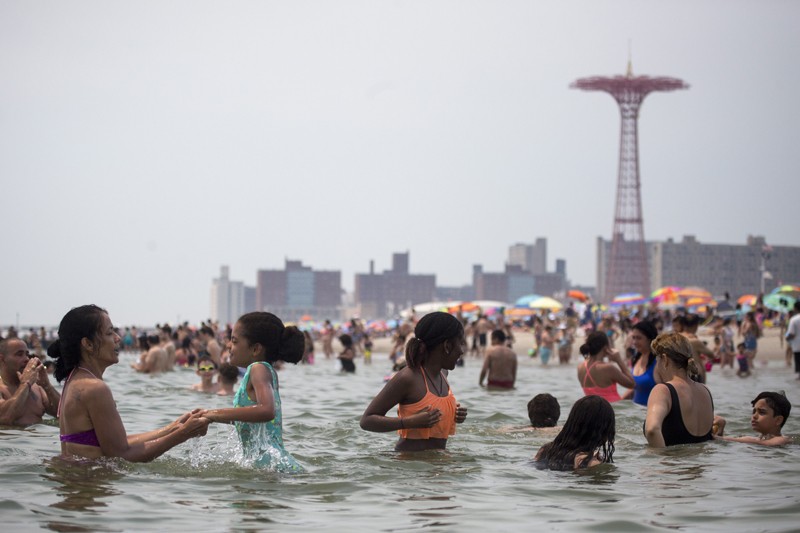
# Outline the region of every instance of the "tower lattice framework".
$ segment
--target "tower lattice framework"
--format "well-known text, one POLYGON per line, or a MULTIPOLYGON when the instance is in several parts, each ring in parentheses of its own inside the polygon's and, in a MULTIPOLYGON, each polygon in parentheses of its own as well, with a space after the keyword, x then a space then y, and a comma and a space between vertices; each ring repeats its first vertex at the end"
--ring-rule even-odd
POLYGON ((683 89, 690 87, 680 79, 665 77, 633 76, 630 62, 626 76, 580 78, 569 87, 590 91, 603 91, 609 93, 619 104, 621 119, 618 177, 614 221, 610 254, 608 256, 604 287, 600 288, 600 297, 606 301, 623 293, 639 293, 647 297, 650 292, 650 278, 648 258, 644 235, 639 166, 638 143, 638 118, 640 106, 649 92, 683 89))

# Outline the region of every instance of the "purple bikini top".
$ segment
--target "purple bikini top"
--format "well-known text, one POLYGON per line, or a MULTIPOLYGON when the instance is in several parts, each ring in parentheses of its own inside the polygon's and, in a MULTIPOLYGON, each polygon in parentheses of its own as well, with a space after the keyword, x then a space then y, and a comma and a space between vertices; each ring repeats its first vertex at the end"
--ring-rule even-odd
POLYGON ((79 444, 100 447, 94 428, 87 431, 60 436, 60 441, 63 442, 79 444))

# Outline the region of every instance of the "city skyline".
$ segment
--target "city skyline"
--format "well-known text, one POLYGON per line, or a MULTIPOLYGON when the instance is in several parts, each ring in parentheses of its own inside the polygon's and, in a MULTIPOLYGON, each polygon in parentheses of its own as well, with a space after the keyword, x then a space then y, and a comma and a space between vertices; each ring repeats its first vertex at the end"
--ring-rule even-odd
POLYGON ((208 316, 208 286, 221 264, 231 265, 231 277, 252 284, 257 268, 279 268, 288 257, 321 269, 340 268, 345 287, 374 260, 381 271, 394 250, 410 251, 413 272, 436 273, 438 285, 469 284, 473 263, 500 272, 510 244, 548 237, 548 271, 557 257, 567 260, 567 274, 574 284, 595 285, 596 237, 610 238, 613 224, 620 116, 607 95, 571 91, 569 84, 580 77, 624 75, 630 46, 634 75, 680 77, 692 90, 649 97, 639 119, 644 238, 649 241, 693 235, 702 242, 736 244, 761 234, 773 245, 798 246, 800 237, 786 218, 795 213, 800 155, 794 148, 800 135, 800 67, 794 59, 800 40, 793 23, 800 15, 799 3, 733 0, 729 3, 676 1, 666 5, 628 1, 378 3, 367 2, 225 3, 176 1, 141 10, 136 5, 81 1, 43 6, 12 0, 0 4, 0 65, 5 75, 1 85, 0 170, 6 202, 0 213, 7 251, 0 266, 0 325, 19 323, 56 324, 69 308, 89 302, 104 306, 117 323, 198 322, 208 316))

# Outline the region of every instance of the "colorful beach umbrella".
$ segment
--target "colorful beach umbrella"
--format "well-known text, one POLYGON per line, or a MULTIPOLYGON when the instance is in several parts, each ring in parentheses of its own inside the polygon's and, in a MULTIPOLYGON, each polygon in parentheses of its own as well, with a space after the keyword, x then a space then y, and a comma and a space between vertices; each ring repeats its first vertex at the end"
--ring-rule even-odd
POLYGON ((774 293, 774 292, 764 297, 763 303, 765 307, 772 310, 787 313, 793 308, 797 299, 787 294, 781 293, 774 293))
POLYGON ((676 292, 677 296, 682 299, 687 300, 691 298, 707 298, 711 300, 712 296, 710 292, 703 288, 694 286, 692 286, 683 288, 676 292))
POLYGON ((795 299, 800 298, 800 285, 792 284, 783 285, 773 290, 771 294, 781 294, 790 296, 795 299))
POLYGON ((528 307, 530 303, 543 297, 537 294, 528 294, 530 295, 523 296, 519 298, 515 302, 515 307, 528 307))
POLYGON ((564 305, 552 298, 548 297, 542 297, 538 299, 529 303, 528 307, 532 309, 560 310, 564 305))
POLYGON ((632 306, 641 305, 648 302, 650 300, 639 293, 627 293, 615 296, 611 302, 611 306, 632 306))
POLYGON ((503 314, 508 317, 515 318, 524 318, 532 316, 536 311, 530 308, 516 308, 506 309, 503 314))
POLYGON ((567 297, 581 302, 585 302, 589 299, 587 295, 583 292, 579 290, 569 290, 567 293, 567 297))
POLYGON ((754 306, 757 300, 757 296, 750 294, 746 294, 741 296, 737 299, 737 303, 741 305, 754 306))

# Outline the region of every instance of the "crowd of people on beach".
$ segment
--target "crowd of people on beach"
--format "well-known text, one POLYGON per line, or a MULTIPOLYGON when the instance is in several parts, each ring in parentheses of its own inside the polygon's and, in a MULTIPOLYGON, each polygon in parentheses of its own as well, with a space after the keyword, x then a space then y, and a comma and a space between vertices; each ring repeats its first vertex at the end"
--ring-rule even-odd
MULTIPOLYGON (((780 433, 792 406, 783 393, 764 390, 753 401, 752 424, 756 437, 726 437, 724 419, 715 415, 712 394, 706 384, 706 373, 716 364, 733 368, 735 358, 741 378, 751 374, 765 320, 777 320, 800 377, 800 301, 786 318, 747 312, 734 325, 734 317, 703 317, 687 312, 672 314, 657 310, 592 316, 591 311, 580 316, 571 306, 560 316, 545 312, 520 323, 479 314, 470 321, 461 313, 433 312, 398 323, 392 334, 389 358, 394 368, 383 388, 366 407, 359 423, 363 430, 375 432, 398 432, 397 451, 408 452, 445 448, 448 439, 467 418, 468 410, 457 401, 447 376, 469 356, 482 359, 478 386, 504 391, 515 387, 519 355, 512 349, 519 327, 530 329, 536 342, 527 353, 547 365, 555 349, 562 364, 570 363, 573 344, 581 331, 585 340, 578 349, 584 360, 577 366, 577 379, 584 394, 574 405, 554 439, 535 454, 536 464, 547 469, 580 469, 613 462, 615 429, 614 402, 629 401, 647 407, 643 430, 648 445, 656 448, 722 439, 772 446, 789 444, 792 440, 780 433), (708 347, 696 334, 702 321, 714 337, 714 347, 708 347), (387 414, 396 407, 397 417, 387 414)), ((198 327, 159 325, 149 333, 132 327, 116 328, 104 308, 88 305, 71 309, 62 320, 54 339, 43 329, 20 335, 11 327, 0 340, 0 425, 26 426, 40 422, 45 414, 58 417, 62 455, 90 458, 120 457, 130 461, 150 461, 189 439, 205 435, 210 423, 234 423, 246 456, 255 466, 295 473, 303 468, 284 447, 278 373, 283 364, 314 364, 315 345, 320 343, 324 357, 334 358, 334 338, 343 346, 337 358, 342 372, 355 372, 357 357, 370 364, 374 335, 356 318, 340 329, 327 321, 317 331, 303 331, 268 312, 249 312, 224 329, 209 320, 198 327), (221 409, 198 408, 153 431, 128 436, 103 374, 126 349, 141 354, 131 368, 151 375, 181 367, 193 368, 200 379, 192 391, 233 397, 233 407, 221 409), (50 375, 63 385, 60 392, 51 384, 50 375)), ((558 400, 543 392, 528 403, 530 430, 555 432, 560 414, 558 400)))

